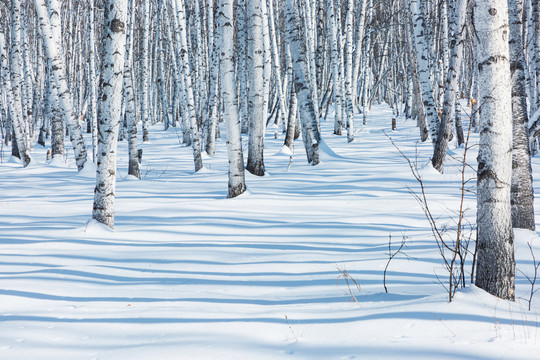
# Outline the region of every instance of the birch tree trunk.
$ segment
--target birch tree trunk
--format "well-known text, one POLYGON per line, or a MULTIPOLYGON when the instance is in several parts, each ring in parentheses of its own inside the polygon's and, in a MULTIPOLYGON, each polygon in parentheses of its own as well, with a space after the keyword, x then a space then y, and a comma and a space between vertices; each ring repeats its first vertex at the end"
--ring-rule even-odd
MULTIPOLYGON (((6 133, 13 131, 15 138, 11 140, 17 145, 17 155, 25 168, 31 161, 30 155, 26 146, 24 120, 22 116, 22 106, 20 105, 21 97, 20 89, 13 82, 12 78, 13 72, 17 70, 17 65, 13 66, 17 59, 12 57, 12 67, 10 72, 8 61, 8 54, 9 52, 2 28, 0 26, 0 41, 2 80, 3 87, 6 91, 8 107, 8 113, 12 120, 12 129, 6 127, 6 133)), ((12 36, 16 36, 16 22, 17 12, 20 11, 20 3, 16 0, 12 2, 12 36)), ((20 71, 19 76, 20 79, 20 71)))
POLYGON ((532 19, 534 34, 534 38, 533 36, 534 43, 532 47, 534 55, 533 61, 534 59, 535 83, 535 91, 531 100, 531 104, 534 110, 540 108, 540 0, 532 0, 532 19))
POLYGON ((127 122, 128 134, 128 174, 136 177, 140 179, 141 177, 139 156, 138 152, 137 129, 137 122, 135 98, 134 94, 133 85, 132 60, 133 56, 133 31, 135 11, 133 9, 133 4, 134 0, 128 0, 128 13, 129 14, 126 36, 126 47, 123 80, 123 93, 126 109, 125 114, 127 122))
MULTIPOLYGON (((51 107, 50 111, 51 117, 51 126, 52 130, 51 139, 52 158, 57 157, 64 157, 65 147, 64 149, 65 131, 65 121, 63 118, 63 114, 59 99, 59 90, 53 75, 52 63, 50 59, 47 59, 48 73, 50 83, 49 102, 51 107)), ((62 37, 61 18, 60 14, 61 10, 59 0, 48 0, 47 3, 52 35, 56 44, 59 56, 63 59, 65 59, 62 41, 62 37)), ((96 137, 96 142, 94 143, 97 149, 97 134, 96 137)))
POLYGON ((100 83, 101 114, 99 127, 98 152, 98 158, 92 218, 112 229, 114 225, 114 210, 116 175, 116 158, 118 135, 121 117, 122 88, 125 56, 127 0, 106 0, 105 5, 105 23, 103 43, 102 73, 100 83))
POLYGON ((319 162, 319 156, 318 143, 314 134, 313 123, 313 119, 317 118, 313 105, 313 101, 308 83, 309 75, 306 54, 306 44, 302 37, 304 32, 303 32, 297 7, 293 0, 286 0, 285 12, 286 14, 286 29, 293 63, 294 73, 294 85, 297 96, 303 131, 303 140, 307 156, 308 162, 316 166, 319 162))
POLYGON ((361 0, 361 6, 359 12, 358 25, 356 39, 356 48, 355 52, 353 69, 352 80, 352 90, 353 108, 356 107, 356 100, 358 96, 357 92, 358 84, 358 79, 360 71, 360 66, 362 62, 362 46, 363 40, 365 33, 365 23, 366 13, 367 9, 371 9, 372 5, 372 0, 361 0))
POLYGON ((426 40, 424 15, 419 7, 418 0, 410 0, 409 3, 413 21, 412 26, 414 37, 413 35, 413 40, 416 50, 416 55, 418 68, 417 72, 420 86, 422 90, 422 99, 424 107, 426 123, 427 123, 433 143, 436 144, 439 127, 439 124, 433 96, 433 92, 430 74, 429 57, 428 48, 426 40))
POLYGON ((333 93, 335 110, 334 127, 334 135, 342 135, 342 85, 341 74, 339 70, 340 66, 340 56, 338 42, 338 34, 336 17, 335 15, 334 0, 328 0, 327 3, 329 24, 331 36, 330 43, 331 41, 331 54, 333 77, 333 84, 334 89, 333 93))
POLYGON ((142 106, 141 110, 143 134, 143 142, 149 141, 149 88, 148 81, 151 76, 149 62, 149 56, 150 16, 150 0, 143 0, 143 31, 142 54, 142 95, 141 93, 142 101, 142 106))
POLYGON ((287 112, 285 96, 283 89, 283 83, 281 75, 281 66, 279 52, 279 45, 277 41, 275 25, 274 14, 273 0, 268 0, 269 27, 271 44, 272 49, 272 53, 274 65, 274 72, 276 79, 279 103, 279 120, 276 125, 277 125, 278 129, 280 124, 285 124, 287 116, 287 112))
POLYGON ((534 202, 528 131, 527 96, 525 84, 525 65, 523 53, 524 49, 522 38, 522 24, 523 0, 508 0, 510 29, 510 63, 512 75, 512 123, 513 131, 512 172, 511 198, 512 210, 512 223, 514 228, 522 228, 535 231, 534 202))
POLYGON ((249 128, 248 157, 246 169, 251 173, 258 176, 263 176, 265 171, 263 158, 264 146, 264 130, 265 124, 264 95, 264 61, 263 28, 261 2, 266 0, 248 0, 246 9, 247 25, 247 60, 248 84, 248 116, 249 128))
POLYGON ((244 165, 240 129, 241 123, 238 114, 237 92, 235 76, 235 70, 234 21, 233 0, 220 0, 219 21, 219 31, 221 31, 221 56, 220 67, 222 96, 224 107, 224 119, 226 123, 227 131, 227 146, 229 167, 228 182, 228 197, 233 198, 242 194, 246 190, 244 170, 244 165))
POLYGON ((451 33, 453 33, 453 38, 451 44, 449 66, 446 76, 446 88, 444 94, 444 101, 442 111, 441 121, 432 159, 432 166, 442 174, 444 171, 444 164, 449 141, 452 131, 452 125, 454 120, 456 108, 456 99, 459 97, 458 86, 462 60, 463 48, 463 34, 466 16, 467 0, 456 0, 456 6, 452 8, 452 12, 451 33))
POLYGON ((354 4, 353 0, 348 0, 348 3, 346 15, 346 47, 345 51, 346 55, 345 68, 345 91, 346 121, 348 143, 354 141, 354 121, 353 96, 353 92, 352 88, 353 84, 353 49, 352 45, 353 41, 353 18, 354 4))
POLYGON ((181 50, 180 49, 182 71, 184 79, 186 98, 187 103, 186 106, 187 115, 189 120, 189 130, 191 137, 191 143, 193 150, 195 172, 199 171, 203 166, 202 158, 200 148, 200 141, 197 123, 196 113, 192 83, 190 65, 188 55, 189 49, 187 39, 187 29, 186 24, 184 3, 183 0, 176 0, 176 10, 178 18, 178 33, 180 42, 181 50))
POLYGON ((90 114, 89 123, 90 121, 92 132, 93 158, 94 163, 97 163, 97 145, 98 147, 97 136, 98 127, 97 124, 97 107, 95 61, 95 47, 96 49, 95 40, 95 14, 94 1, 90 0, 89 3, 90 8, 89 9, 90 16, 89 23, 89 44, 90 50, 88 55, 89 57, 89 90, 90 114))
POLYGON ((218 122, 218 111, 219 101, 218 97, 219 87, 219 47, 221 43, 217 38, 217 34, 214 33, 214 0, 208 0, 207 9, 208 7, 208 41, 211 61, 209 73, 210 77, 209 82, 209 110, 205 151, 210 156, 214 156, 216 144, 216 137, 218 122))
POLYGON ((68 87, 65 72, 65 61, 59 52, 53 35, 46 5, 44 0, 35 0, 35 6, 39 21, 39 25, 42 36, 47 52, 48 58, 51 63, 51 67, 58 90, 58 98, 65 122, 68 128, 71 141, 74 149, 76 162, 79 171, 83 168, 87 158, 87 153, 81 129, 74 111, 72 95, 68 87))
POLYGON ((511 83, 508 40, 508 8, 506 0, 476 0, 474 11, 474 23, 477 33, 478 42, 476 48, 478 65, 479 103, 481 108, 480 121, 480 138, 478 158, 477 210, 478 244, 476 279, 477 286, 500 298, 514 300, 515 278, 514 240, 512 228, 510 194, 512 157, 511 92, 511 83))

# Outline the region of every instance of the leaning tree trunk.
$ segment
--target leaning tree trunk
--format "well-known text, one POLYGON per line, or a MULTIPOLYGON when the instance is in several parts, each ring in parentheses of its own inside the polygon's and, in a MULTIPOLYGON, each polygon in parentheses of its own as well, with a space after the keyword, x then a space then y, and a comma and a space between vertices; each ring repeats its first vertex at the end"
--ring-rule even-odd
POLYGON ((426 121, 434 144, 436 143, 439 128, 439 124, 433 96, 428 53, 428 49, 425 30, 425 22, 422 10, 419 6, 418 0, 410 0, 409 4, 412 17, 413 40, 416 50, 416 56, 418 68, 417 74, 422 93, 422 100, 424 107, 426 121))
POLYGON ((240 130, 241 122, 238 114, 237 91, 235 76, 235 63, 234 25, 234 21, 233 0, 222 0, 220 4, 219 19, 218 23, 219 27, 218 31, 221 31, 220 37, 222 41, 220 49, 221 56, 220 67, 222 96, 224 108, 224 117, 227 129, 227 146, 229 167, 228 184, 228 197, 233 198, 242 194, 246 190, 242 147, 240 130))
POLYGON ((87 158, 87 153, 81 129, 74 111, 72 95, 68 87, 65 71, 65 62, 58 49, 52 31, 49 19, 47 6, 43 0, 35 0, 35 7, 39 21, 39 25, 45 47, 47 51, 48 58, 51 63, 51 67, 58 90, 58 98, 65 122, 68 128, 71 141, 74 149, 76 162, 79 171, 83 168, 87 158))
POLYGON ((116 174, 116 158, 118 135, 121 117, 122 88, 125 56, 124 56, 126 37, 127 0, 107 0, 105 6, 105 11, 104 15, 105 23, 103 38, 103 48, 102 71, 100 86, 101 113, 98 140, 98 157, 95 192, 92 217, 99 222, 114 229, 114 209, 116 174))
POLYGON ((512 77, 512 116, 513 136, 512 169, 511 201, 512 207, 512 223, 514 228, 522 228, 535 231, 534 201, 528 130, 527 97, 525 82, 525 65, 523 53, 522 26, 523 0, 509 0, 510 42, 509 40, 512 77))
POLYGON ((307 156, 308 162, 316 166, 319 162, 319 151, 313 128, 313 120, 317 115, 314 109, 311 94, 308 83, 309 75, 306 54, 306 45, 303 36, 302 26, 297 7, 294 0, 287 0, 285 6, 286 20, 286 30, 290 48, 294 71, 294 85, 297 95, 299 110, 303 131, 303 140, 307 156))
POLYGON ((509 29, 507 0, 476 0, 474 11, 474 23, 477 33, 478 42, 476 47, 478 64, 479 104, 481 108, 480 121, 480 138, 478 158, 477 202, 478 250, 477 256, 476 285, 497 297, 514 300, 515 276, 514 240, 511 217, 510 192, 512 165, 511 84, 508 41, 506 41, 509 29))

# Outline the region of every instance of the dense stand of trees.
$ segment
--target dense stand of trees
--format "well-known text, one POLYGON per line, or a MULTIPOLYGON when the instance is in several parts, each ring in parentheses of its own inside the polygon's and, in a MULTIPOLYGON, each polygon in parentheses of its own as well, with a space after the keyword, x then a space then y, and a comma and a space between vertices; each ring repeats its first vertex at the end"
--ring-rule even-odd
POLYGON ((163 128, 176 127, 182 131, 184 145, 192 147, 195 172, 203 168, 202 151, 213 157, 219 139, 226 139, 229 161, 229 197, 236 197, 246 190, 241 135, 248 137, 246 171, 264 177, 264 133, 270 125, 292 151, 295 139, 301 138, 310 165, 319 164, 320 121, 334 121, 334 134, 349 142, 362 140, 353 129, 366 124, 372 103, 387 103, 397 115, 417 120, 420 141, 433 141, 433 166, 442 173, 449 141, 464 142, 460 105, 466 102, 472 109, 472 130, 481 132, 478 179, 478 231, 479 249, 478 284, 501 297, 512 298, 514 282, 512 226, 535 230, 530 152, 536 152, 540 125, 540 5, 538 0, 163 0, 0 0, 0 134, 5 145, 12 144, 12 154, 28 166, 35 143, 50 147, 53 159, 65 157, 65 136, 70 140, 79 171, 88 161, 98 164, 93 218, 113 228, 114 222, 114 196, 116 141, 129 141, 129 175, 140 177, 140 155, 137 140, 148 141, 156 134, 150 132, 150 125, 162 124, 163 128), (356 113, 363 114, 361 124, 354 122, 356 113), (220 122, 226 123, 224 135, 220 132, 220 122), (85 143, 83 132, 93 134, 85 143))

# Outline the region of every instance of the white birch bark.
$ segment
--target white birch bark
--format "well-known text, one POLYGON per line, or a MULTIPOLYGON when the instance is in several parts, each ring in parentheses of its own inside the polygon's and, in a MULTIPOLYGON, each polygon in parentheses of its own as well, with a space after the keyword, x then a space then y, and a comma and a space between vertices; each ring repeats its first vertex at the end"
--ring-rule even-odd
POLYGON ((426 37, 424 25, 425 20, 422 12, 419 6, 418 0, 409 0, 409 6, 412 17, 413 41, 416 49, 416 53, 418 69, 417 73, 422 91, 422 99, 424 107, 426 122, 428 126, 431 137, 434 144, 436 143, 439 128, 439 124, 433 96, 433 91, 431 79, 431 73, 428 58, 429 60, 428 46, 426 41, 426 37))
POLYGON ((445 84, 444 101, 442 110, 441 121, 432 159, 432 166, 441 173, 444 173, 444 165, 448 145, 452 132, 452 126, 456 110, 456 100, 459 95, 458 86, 463 54, 464 30, 466 14, 467 0, 456 0, 456 5, 453 9, 451 27, 451 32, 453 36, 451 47, 451 54, 447 71, 445 84))
POLYGON ((176 12, 178 19, 178 32, 181 48, 180 52, 181 60, 182 72, 184 79, 184 88, 186 96, 187 106, 186 110, 188 113, 187 115, 189 119, 189 130, 191 138, 193 151, 195 172, 199 171, 203 166, 202 158, 200 148, 200 140, 197 122, 196 113, 192 83, 190 65, 188 55, 189 50, 187 41, 185 11, 183 0, 174 0, 176 3, 176 12))
POLYGON ((306 45, 302 37, 304 32, 303 32, 297 7, 293 0, 287 0, 285 8, 286 17, 285 21, 288 40, 290 48, 294 71, 294 85, 298 100, 299 110, 303 132, 303 140, 308 160, 313 166, 319 164, 319 155, 318 142, 314 134, 313 123, 313 119, 317 118, 314 108, 308 81, 309 77, 309 72, 307 64, 306 49, 306 45))
POLYGON ((352 142, 354 139, 354 119, 353 98, 352 100, 353 93, 352 89, 353 83, 352 84, 353 72, 353 22, 354 0, 348 0, 348 3, 346 15, 346 32, 345 51, 346 57, 345 62, 345 92, 346 120, 347 136, 348 142, 352 142))
POLYGON ((118 135, 121 117, 121 106, 125 53, 127 6, 127 0, 107 0, 105 4, 105 23, 103 41, 102 72, 100 86, 101 115, 99 124, 98 157, 93 209, 92 218, 112 229, 114 225, 114 210, 116 175, 117 168, 116 163, 116 158, 118 135))
POLYGON ((339 70, 340 55, 339 52, 337 23, 335 13, 334 0, 327 0, 328 17, 331 39, 330 38, 331 46, 331 56, 333 76, 333 84, 334 89, 333 94, 335 111, 334 114, 334 135, 342 135, 342 87, 341 74, 339 70))
POLYGON ((261 4, 263 0, 249 0, 246 7, 247 27, 247 60, 248 84, 248 115, 249 127, 248 156, 246 170, 255 175, 260 176, 264 176, 264 138, 265 116, 264 65, 263 21, 261 4))
POLYGON ((214 0, 208 0, 207 8, 208 40, 210 54, 209 87, 208 111, 206 141, 205 151, 210 156, 214 156, 216 149, 216 136, 218 123, 219 89, 219 47, 221 43, 221 39, 218 39, 220 32, 214 32, 214 0))
POLYGON ((372 0, 361 0, 361 6, 359 12, 358 25, 356 37, 356 47, 355 52, 352 79, 352 92, 353 108, 355 108, 358 95, 357 93, 358 87, 358 79, 360 71, 360 67, 362 62, 363 48, 362 50, 363 39, 365 34, 365 30, 366 12, 371 11, 372 5, 372 0))
POLYGON ((262 27, 263 58, 263 101, 263 125, 265 130, 268 116, 268 111, 270 99, 270 89, 272 73, 272 66, 271 45, 269 32, 268 15, 266 0, 260 0, 262 27))
POLYGON ((71 141, 74 149, 77 166, 80 171, 83 167, 87 159, 87 153, 81 129, 74 111, 73 104, 73 98, 67 84, 67 80, 65 74, 65 62, 58 51, 56 43, 53 36, 48 14, 47 7, 43 0, 35 0, 35 6, 39 21, 39 25, 42 36, 47 52, 48 58, 51 62, 51 66, 58 92, 58 98, 65 122, 68 128, 71 141))
POLYGON ((540 0, 532 0, 531 4, 532 6, 532 19, 534 34, 532 48, 534 55, 534 59, 535 83, 535 91, 533 99, 531 99, 534 109, 540 108, 540 0))
POLYGON ((278 128, 281 124, 285 124, 287 116, 287 112, 285 95, 283 89, 283 83, 281 75, 281 64, 275 26, 273 0, 267 0, 268 4, 268 11, 269 19, 268 17, 270 36, 271 44, 274 67, 274 74, 276 78, 277 89, 278 93, 279 105, 279 120, 277 124, 276 124, 278 128))
POLYGON ((246 6, 246 0, 236 0, 237 30, 237 45, 237 66, 238 72, 237 76, 239 83, 239 115, 242 123, 241 128, 241 134, 248 134, 248 114, 247 93, 248 89, 247 84, 248 84, 247 65, 247 29, 246 6))
MULTIPOLYGON (((2 85, 6 92, 9 116, 12 118, 12 128, 6 126, 6 134, 13 131, 15 138, 11 140, 16 143, 18 151, 17 155, 25 168, 31 161, 30 155, 26 146, 24 120, 22 116, 22 107, 16 103, 20 103, 21 99, 20 88, 13 84, 11 77, 11 73, 17 69, 13 67, 13 56, 12 59, 12 70, 9 69, 8 58, 9 51, 2 28, 0 26, 0 48, 2 85)), ((13 10, 17 5, 14 0, 12 7, 12 31, 16 32, 16 23, 17 9, 13 10)))
MULTIPOLYGON (((65 138, 65 121, 63 118, 63 114, 59 100, 58 89, 53 73, 51 60, 47 59, 47 66, 49 82, 49 98, 51 127, 52 131, 51 138, 51 142, 52 158, 57 157, 64 158, 65 146, 64 142, 65 138)), ((51 30, 58 52, 60 58, 65 59, 63 46, 62 45, 62 37, 60 11, 60 3, 56 0, 47 0, 47 10, 49 15, 51 26, 51 30)), ((97 145, 97 139, 95 144, 97 145)))
POLYGON ((133 54, 133 29, 135 13, 133 10, 133 4, 134 0, 128 0, 128 22, 126 36, 126 48, 124 69, 123 78, 123 93, 125 104, 125 114, 127 122, 128 138, 128 174, 136 177, 140 179, 141 177, 137 133, 137 119, 135 99, 133 87, 133 74, 132 70, 133 54))
POLYGON ((96 56, 95 51, 96 47, 95 40, 95 13, 94 0, 89 0, 89 51, 88 55, 89 59, 89 84, 88 82, 89 90, 90 114, 89 119, 92 131, 93 159, 94 163, 97 163, 97 148, 98 144, 97 139, 98 138, 97 133, 98 129, 97 122, 97 102, 96 89, 95 56, 96 56))
POLYGON ((528 130, 527 97, 525 79, 525 72, 524 49, 522 37, 523 0, 508 0, 509 12, 510 34, 510 60, 512 76, 512 119, 513 135, 511 200, 512 210, 512 223, 514 228, 522 228, 535 231, 534 200, 528 130))
POLYGON ((515 296, 515 275, 514 242, 511 218, 510 192, 512 165, 511 85, 508 39, 509 28, 508 21, 508 9, 506 0, 476 0, 474 11, 474 23, 477 34, 476 52, 478 64, 479 104, 481 108, 480 121, 480 137, 478 159, 477 209, 478 243, 476 282, 477 286, 498 297, 513 300, 515 296))
POLYGON ((238 115, 237 94, 235 70, 234 21, 233 0, 222 0, 219 5, 218 20, 221 41, 221 59, 220 63, 221 91, 224 108, 224 118, 227 129, 227 147, 229 167, 228 182, 228 197, 233 198, 242 194, 246 190, 244 168, 244 164, 240 129, 241 123, 238 115))
POLYGON ((305 63, 307 71, 306 78, 308 87, 311 92, 311 97, 314 110, 316 115, 312 120, 311 131, 317 143, 321 140, 319 125, 319 118, 320 114, 319 107, 319 101, 316 72, 315 49, 315 39, 316 33, 314 23, 314 17, 316 14, 313 0, 302 0, 298 2, 297 7, 300 8, 299 15, 299 20, 303 16, 304 30, 306 37, 304 46, 305 50, 305 63))
POLYGON ((150 16, 150 0, 143 0, 143 30, 142 53, 142 91, 141 95, 142 99, 141 104, 141 111, 143 135, 143 142, 149 141, 149 80, 151 76, 150 70, 149 57, 150 16))
POLYGON ((32 69, 30 61, 28 22, 30 18, 27 11, 22 8, 21 26, 21 40, 22 56, 21 60, 22 64, 24 77, 22 82, 23 86, 23 95, 24 97, 23 102, 26 120, 26 140, 28 149, 32 149, 32 142, 34 131, 34 122, 32 109, 33 95, 33 80, 32 69))

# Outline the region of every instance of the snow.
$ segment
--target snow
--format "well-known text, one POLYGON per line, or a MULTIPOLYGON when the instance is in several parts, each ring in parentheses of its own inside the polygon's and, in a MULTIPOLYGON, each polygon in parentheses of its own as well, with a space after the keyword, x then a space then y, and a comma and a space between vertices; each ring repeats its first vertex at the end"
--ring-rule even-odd
MULTIPOLYGON (((0 347, 2 359, 390 359, 394 358, 437 359, 536 359, 540 350, 538 327, 538 298, 533 298, 532 311, 527 311, 531 286, 524 274, 534 276, 534 262, 527 243, 531 243, 536 259, 540 260, 540 242, 535 232, 516 230, 516 303, 500 300, 471 285, 458 291, 451 304, 443 285, 448 279, 427 221, 408 189, 419 190, 408 166, 382 131, 386 131, 405 154, 417 162, 435 218, 441 224, 450 224, 459 205, 460 161, 450 158, 442 176, 430 166, 431 142, 419 143, 414 121, 398 118, 398 132, 390 132, 392 114, 388 108, 376 105, 368 117, 368 125, 357 130, 354 142, 348 144, 346 136, 333 136, 331 121, 322 123, 321 165, 308 165, 302 143, 298 139, 293 153, 285 153, 270 128, 267 134, 265 160, 268 177, 246 176, 248 191, 236 199, 227 199, 227 165, 225 142, 220 140, 215 158, 205 158, 205 170, 193 173, 192 148, 180 145, 174 128, 165 132, 156 126, 150 134, 152 144, 142 144, 145 153, 140 182, 127 177, 127 142, 120 142, 115 231, 90 220, 95 182, 91 165, 78 175, 71 150, 64 165, 46 163, 45 148, 35 147, 33 167, 25 168, 10 161, 0 164, 0 323, 0 347), (406 247, 390 262, 386 281, 389 293, 383 291, 383 271, 388 260, 388 242, 391 235, 394 250, 405 236, 406 247), (347 285, 339 269, 350 274, 360 286, 360 291, 347 285)), ((474 223, 476 201, 471 191, 466 193, 466 219, 474 223)), ((469 149, 468 160, 474 169, 477 149, 469 149)), ((535 176, 540 172, 540 160, 533 158, 535 176)), ((450 146, 458 159, 464 150, 450 146)), ((6 148, 0 159, 9 159, 6 148)), ((468 169, 467 178, 475 175, 468 169)))

